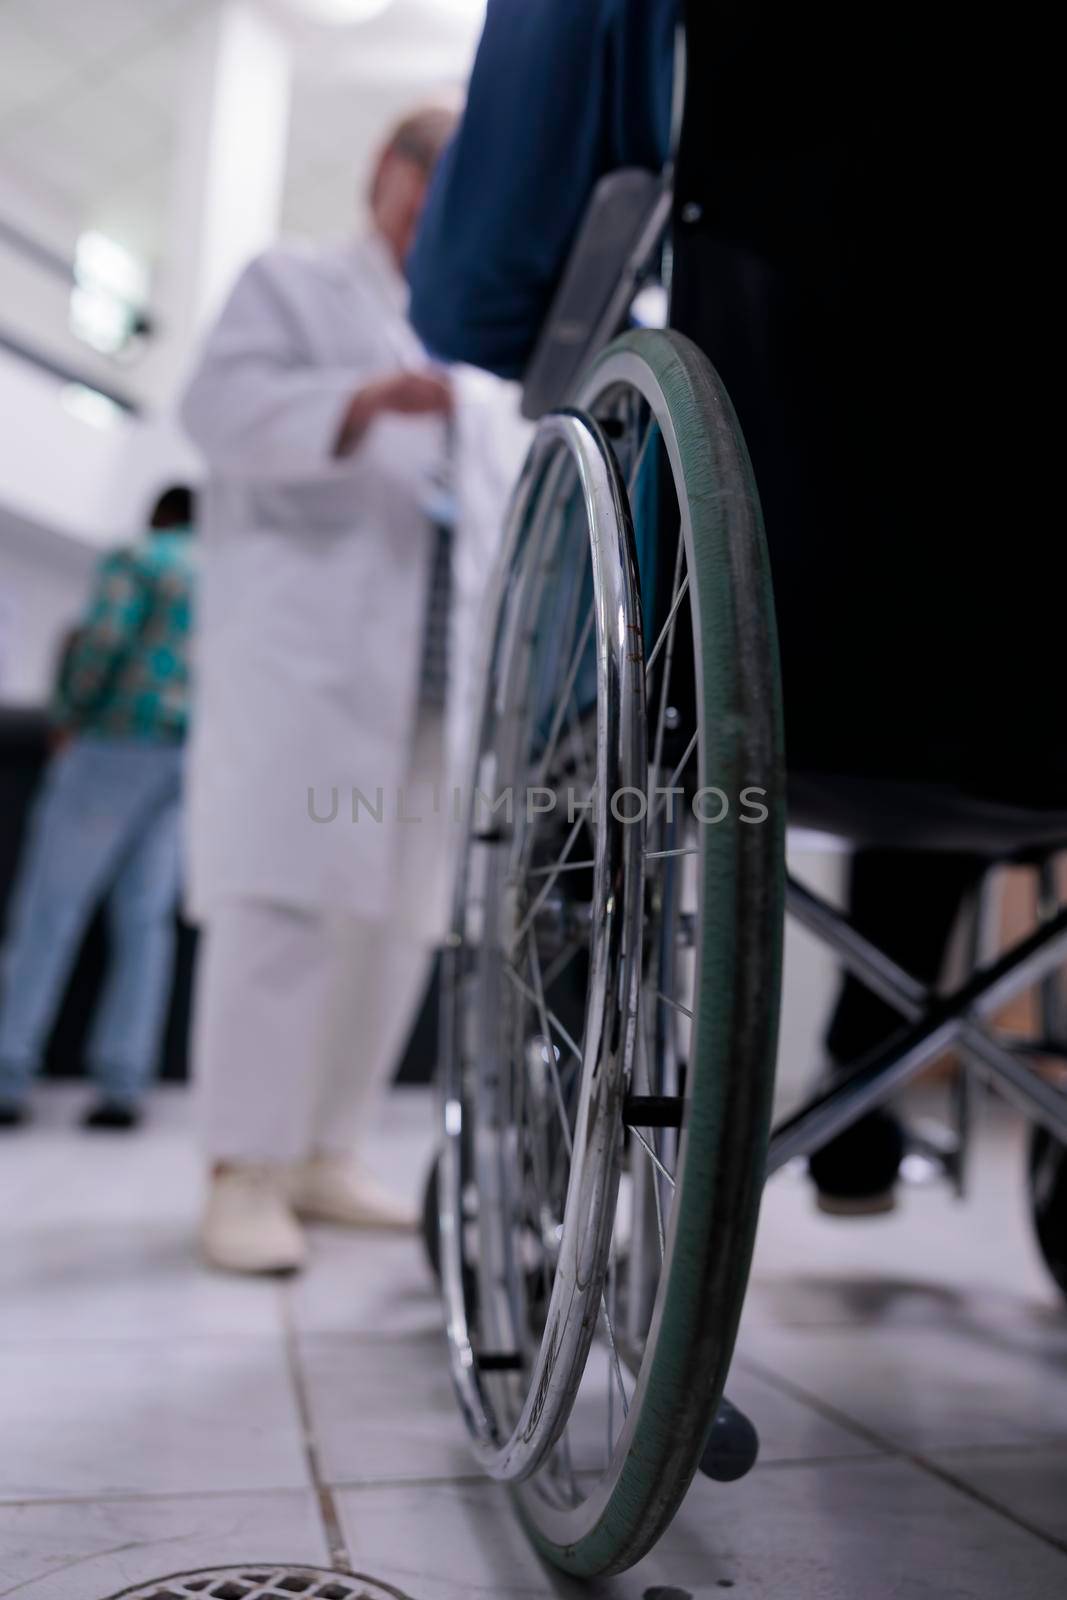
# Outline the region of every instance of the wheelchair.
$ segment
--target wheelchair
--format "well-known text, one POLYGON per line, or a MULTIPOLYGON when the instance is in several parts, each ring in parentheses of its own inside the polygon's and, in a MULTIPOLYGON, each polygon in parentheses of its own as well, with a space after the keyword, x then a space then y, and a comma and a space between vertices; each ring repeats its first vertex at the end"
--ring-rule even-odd
MULTIPOLYGON (((1067 1292, 1067 1096, 1027 1055, 1067 1055, 1057 971, 1067 960, 1067 917, 1055 889, 1053 855, 1067 843, 1067 818, 937 791, 786 776, 773 594, 757 489, 733 406, 707 358, 681 333, 640 328, 615 338, 565 384, 573 402, 543 414, 511 506, 496 583, 442 1000, 442 1153, 427 1220, 439 1266, 454 1387, 478 1463, 510 1488, 530 1536, 548 1561, 580 1577, 618 1572, 635 1563, 664 1532, 697 1471, 729 1481, 755 1459, 754 1430, 724 1397, 766 1176, 825 1144, 955 1045, 964 1061, 953 1172, 961 1180, 973 1079, 989 1080, 1035 1123, 1031 1177, 1038 1237, 1053 1274, 1067 1292), (987 962, 975 942, 973 969, 951 994, 933 993, 867 940, 847 918, 785 873, 786 820, 862 842, 981 850, 991 862, 1028 861, 1040 874, 1042 923, 1034 934, 987 962), (842 964, 900 1014, 900 1031, 771 1131, 785 913, 828 944, 842 964), (988 1023, 1008 999, 1037 985, 1048 1036, 1026 1046, 995 1036, 988 1023)), ((629 298, 662 221, 662 193, 650 193, 632 217, 629 298)), ((615 287, 590 321, 609 332, 620 308, 615 287)))

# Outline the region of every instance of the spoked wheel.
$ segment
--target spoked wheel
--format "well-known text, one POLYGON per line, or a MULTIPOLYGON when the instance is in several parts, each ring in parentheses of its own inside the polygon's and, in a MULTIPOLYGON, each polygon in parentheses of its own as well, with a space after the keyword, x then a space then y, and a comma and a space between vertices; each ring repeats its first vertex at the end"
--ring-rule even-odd
POLYGON ((454 1377, 479 1458, 490 1473, 511 1482, 529 1531, 549 1560, 580 1575, 618 1571, 638 1560, 665 1528, 693 1476, 721 1396, 744 1294, 763 1178, 775 1054, 783 904, 784 802, 776 651, 768 570, 751 471, 729 403, 707 361, 681 336, 640 332, 614 342, 591 370, 576 411, 543 421, 512 510, 478 746, 477 786, 482 795, 514 795, 513 817, 480 815, 475 796, 458 885, 445 1021, 445 1145, 441 1180, 442 1262, 454 1377))

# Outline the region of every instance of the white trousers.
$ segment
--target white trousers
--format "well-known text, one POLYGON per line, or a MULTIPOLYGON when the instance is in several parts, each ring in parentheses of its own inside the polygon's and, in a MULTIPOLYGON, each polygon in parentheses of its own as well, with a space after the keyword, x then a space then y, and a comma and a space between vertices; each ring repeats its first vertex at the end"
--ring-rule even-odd
MULTIPOLYGON (((447 892, 449 843, 447 826, 435 830, 428 824, 412 829, 410 846, 399 855, 391 914, 373 921, 342 912, 300 909, 250 896, 225 900, 214 906, 201 931, 194 1009, 193 1052, 203 1144, 210 1161, 294 1163, 316 1152, 352 1152, 366 1135, 376 1095, 394 1072, 425 992, 433 954, 433 941, 418 934, 413 908, 447 892)), ((427 770, 422 748, 418 767, 427 770)), ((433 731, 440 750, 439 724, 433 731)))

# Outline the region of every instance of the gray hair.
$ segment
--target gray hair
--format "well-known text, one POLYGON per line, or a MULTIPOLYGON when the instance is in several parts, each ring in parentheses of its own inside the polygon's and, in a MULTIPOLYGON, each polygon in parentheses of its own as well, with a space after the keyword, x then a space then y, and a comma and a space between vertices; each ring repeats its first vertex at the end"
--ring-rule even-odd
POLYGON ((428 174, 432 170, 450 139, 458 123, 458 112, 439 104, 422 107, 406 115, 392 130, 385 142, 383 153, 398 155, 413 162, 428 174))

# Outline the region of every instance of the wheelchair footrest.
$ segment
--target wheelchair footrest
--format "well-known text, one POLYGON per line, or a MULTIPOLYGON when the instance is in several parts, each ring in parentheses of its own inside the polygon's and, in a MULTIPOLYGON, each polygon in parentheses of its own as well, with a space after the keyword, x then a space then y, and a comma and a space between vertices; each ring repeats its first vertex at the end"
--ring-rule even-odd
POLYGON ((724 1396, 721 1402, 698 1468, 704 1475, 718 1482, 733 1482, 745 1476, 756 1463, 759 1450, 759 1438, 756 1428, 743 1413, 724 1396))

